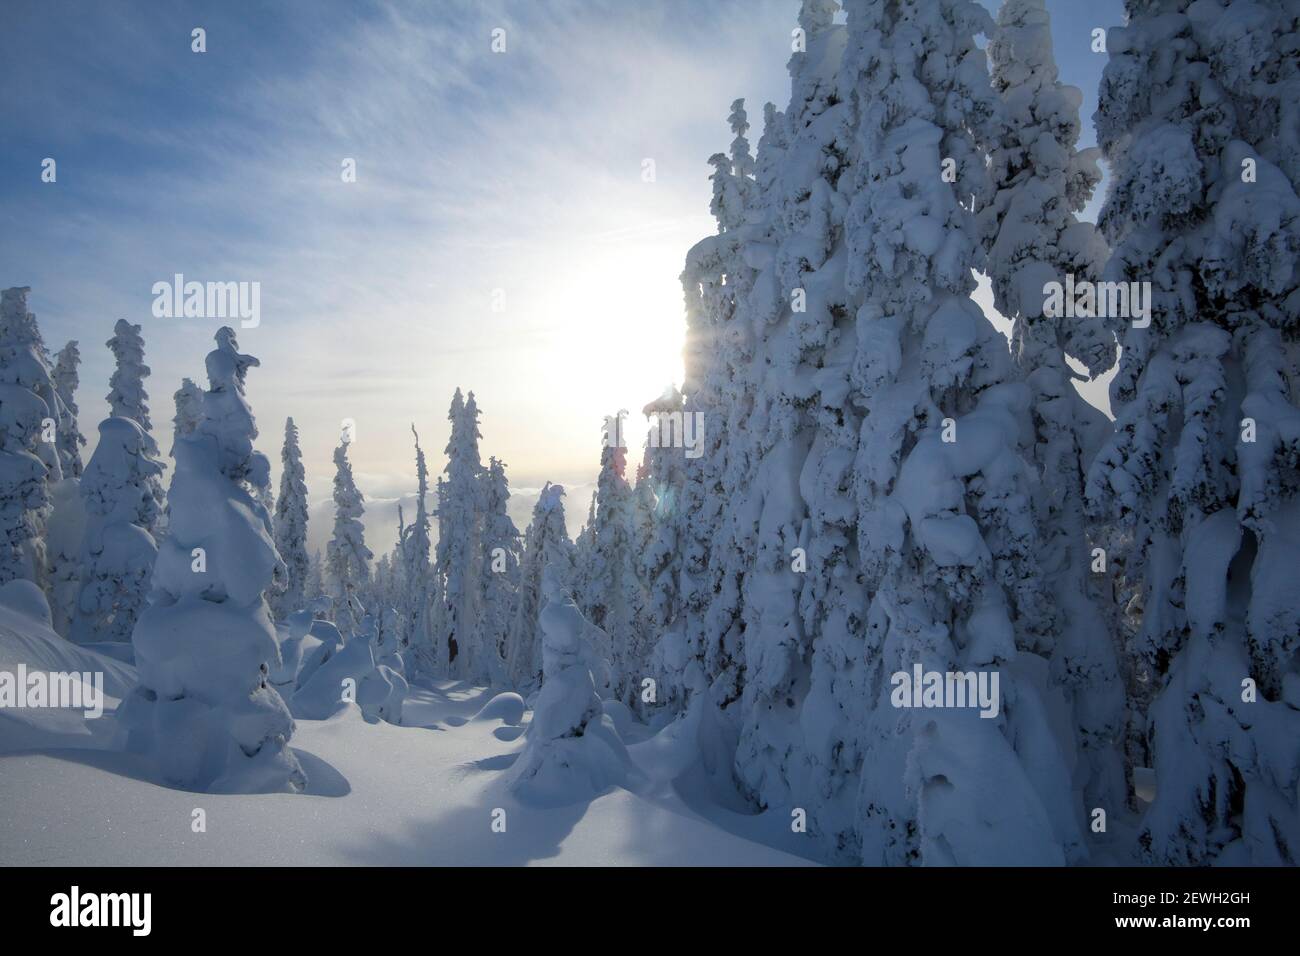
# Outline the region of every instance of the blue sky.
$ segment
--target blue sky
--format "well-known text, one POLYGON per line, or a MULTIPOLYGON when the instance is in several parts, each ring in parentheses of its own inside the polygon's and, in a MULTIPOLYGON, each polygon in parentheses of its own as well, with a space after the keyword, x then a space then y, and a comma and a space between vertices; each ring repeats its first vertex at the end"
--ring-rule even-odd
MULTIPOLYGON (((185 374, 199 381, 218 319, 153 318, 151 286, 180 272, 188 279, 261 282, 261 326, 240 331, 240 347, 262 359, 248 384, 265 451, 277 462, 284 416, 299 421, 312 494, 327 496, 340 420, 355 419, 354 467, 366 496, 384 499, 414 484, 408 425, 414 422, 439 469, 453 388, 475 389, 483 414, 483 451, 506 460, 514 488, 525 494, 550 478, 582 487, 598 465, 602 415, 640 406, 681 375, 681 265, 688 246, 711 231, 707 157, 731 141, 725 118, 733 98, 746 96, 757 142, 764 100, 786 105, 789 40, 798 0, 441 0, 435 3, 308 2, 150 3, 5 0, 5 28, 0 31, 0 285, 31 285, 31 304, 52 350, 76 337, 85 360, 78 399, 88 439, 104 414, 111 357, 103 345, 118 317, 144 325, 153 418, 167 448, 174 391, 185 374), (39 180, 44 157, 57 159, 57 183, 39 180), (190 51, 194 27, 207 30, 207 53, 190 51), (357 160, 357 182, 341 182, 343 159, 357 160), (491 52, 492 30, 505 28, 506 53, 491 52), (655 182, 641 180, 646 158, 655 161, 655 182)), ((1121 23, 1121 0, 1049 0, 1062 79, 1083 89, 1086 142, 1104 57, 1090 51, 1091 29, 1121 23)), ((585 499, 570 497, 569 511, 585 513, 585 499)))

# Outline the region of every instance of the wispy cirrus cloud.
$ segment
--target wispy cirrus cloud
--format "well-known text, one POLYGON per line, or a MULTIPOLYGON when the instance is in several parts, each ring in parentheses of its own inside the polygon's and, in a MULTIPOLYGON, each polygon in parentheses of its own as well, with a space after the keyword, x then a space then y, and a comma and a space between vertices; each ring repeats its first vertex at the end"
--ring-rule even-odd
POLYGON ((785 66, 798 0, 657 1, 593 0, 398 3, 309 2, 221 5, 9 1, 0 42, 0 93, 7 147, 0 157, 0 284, 27 284, 50 344, 82 340, 82 429, 93 439, 111 369, 104 343, 119 316, 144 324, 155 422, 171 418, 171 395, 184 374, 199 380, 218 320, 152 318, 150 287, 180 271, 189 278, 261 282, 262 324, 240 332, 241 347, 263 360, 248 382, 265 449, 276 460, 283 418, 292 414, 300 426, 313 490, 327 489, 340 419, 358 422, 354 461, 386 490, 414 480, 409 424, 415 421, 434 469, 440 468, 450 394, 456 386, 475 389, 483 412, 484 451, 507 460, 518 487, 588 481, 598 462, 602 416, 621 408, 638 408, 681 374, 679 351, 684 328, 678 275, 688 246, 713 230, 705 158, 730 143, 725 120, 732 99, 747 96, 756 144, 763 100, 786 101, 785 66), (60 162, 56 186, 38 182, 44 155, 60 162), (190 30, 207 30, 207 53, 190 52, 190 30), (506 53, 491 52, 491 30, 506 29, 506 53), (356 183, 340 180, 345 157, 357 162, 356 183), (642 160, 654 159, 656 181, 642 182, 642 160))

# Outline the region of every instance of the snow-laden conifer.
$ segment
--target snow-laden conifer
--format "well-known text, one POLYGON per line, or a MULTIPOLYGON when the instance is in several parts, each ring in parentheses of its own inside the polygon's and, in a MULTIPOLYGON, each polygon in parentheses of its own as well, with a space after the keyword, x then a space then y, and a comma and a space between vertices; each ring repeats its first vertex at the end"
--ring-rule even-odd
POLYGON ((47 558, 44 536, 51 509, 51 488, 61 481, 62 473, 55 432, 59 420, 64 414, 35 315, 27 310, 28 287, 6 288, 0 296, 0 584, 20 578, 46 586, 47 558))
POLYGON ((345 636, 353 634, 360 625, 362 613, 361 596, 369 584, 372 553, 365 543, 364 527, 360 519, 364 511, 364 498, 354 482, 351 464, 347 456, 349 443, 343 440, 334 452, 335 474, 333 497, 335 508, 335 519, 332 536, 326 550, 325 569, 329 591, 334 601, 334 619, 345 636))
POLYGON ((539 495, 525 538, 526 545, 520 567, 520 580, 505 653, 507 676, 511 685, 526 695, 537 689, 542 679, 542 638, 540 615, 543 604, 542 579, 544 570, 549 566, 561 587, 566 586, 573 576, 574 547, 567 532, 563 503, 564 487, 547 482, 539 495))
POLYGON ((293 419, 287 418, 281 456, 280 492, 275 511, 274 534, 277 550, 286 567, 285 590, 271 597, 272 608, 278 620, 285 620, 291 614, 306 607, 305 586, 309 571, 309 561, 306 542, 308 516, 307 489, 299 444, 299 433, 293 419))
POLYGON ((160 484, 163 467, 153 454, 154 446, 135 420, 112 416, 99 425, 99 440, 79 485, 86 513, 81 550, 80 590, 72 622, 72 638, 78 642, 129 641, 149 593, 158 547, 151 529, 156 528, 161 512, 160 484))
POLYGON ((52 376, 56 391, 62 403, 63 414, 58 424, 58 445, 61 461, 61 468, 64 478, 79 478, 84 468, 81 449, 87 443, 78 425, 78 407, 75 400, 75 393, 79 384, 79 367, 81 360, 77 340, 71 340, 57 354, 52 376))
POLYGON ((1295 339, 1300 306, 1300 121, 1300 65, 1295 57, 1300 13, 1295 3, 1148 0, 1129 3, 1127 26, 1111 30, 1096 119, 1100 144, 1115 176, 1099 223, 1113 250, 1103 277, 1121 283, 1150 283, 1149 314, 1130 316, 1111 396, 1117 427, 1088 474, 1087 495, 1097 514, 1113 522, 1111 550, 1136 588, 1142 623, 1133 640, 1142 682, 1152 689, 1148 738, 1158 786, 1137 838, 1142 859, 1159 864, 1282 863, 1299 859, 1300 679, 1296 651, 1300 622, 1300 591, 1291 585, 1300 548, 1300 413, 1296 400, 1295 339))
POLYGON ((451 429, 446 451, 448 463, 439 486, 437 569, 442 591, 442 607, 440 612, 439 655, 453 674, 467 678, 477 672, 479 662, 471 658, 479 642, 482 560, 482 467, 478 446, 480 435, 478 423, 479 412, 472 392, 465 399, 457 387, 448 414, 451 429))
POLYGON ((492 456, 483 475, 482 560, 483 573, 480 581, 482 617, 479 633, 478 668, 481 677, 495 683, 504 683, 506 647, 520 578, 520 534, 506 511, 510 494, 504 463, 492 456))
POLYGON ((1099 281, 1108 250, 1093 224, 1077 219, 1100 178, 1096 149, 1078 150, 1080 91, 1058 82, 1049 19, 1043 0, 1005 0, 998 14, 997 30, 989 45, 993 84, 1004 106, 991 153, 991 199, 979 213, 996 308, 1012 321, 1012 355, 1032 390, 1035 433, 1034 456, 1042 481, 1037 513, 1042 571, 1052 598, 1039 650, 1051 659, 1054 678, 1067 689, 1074 717, 1081 764, 1075 776, 1088 806, 1114 809, 1124 804, 1126 787, 1120 750, 1124 721, 1124 690, 1118 668, 1113 620, 1105 602, 1108 575, 1095 573, 1084 517, 1083 480, 1092 455, 1110 429, 1106 417, 1087 403, 1072 385, 1071 357, 1094 376, 1113 365, 1115 354, 1114 322, 1105 318, 1069 317, 1048 306, 1050 288, 1099 281))
POLYGON ((159 548, 150 603, 136 625, 133 640, 140 685, 119 711, 131 749, 147 754, 162 779, 190 789, 219 792, 252 792, 304 788, 306 778, 288 742, 295 727, 286 705, 268 681, 269 670, 280 663, 276 632, 264 595, 283 569, 270 534, 270 517, 256 500, 255 490, 269 484, 269 461, 252 447, 258 432, 245 395, 245 375, 258 359, 239 353, 234 331, 226 326, 216 333, 217 348, 206 357, 210 388, 204 395, 204 416, 195 432, 174 442, 175 465, 168 498, 171 508, 168 533, 159 548))

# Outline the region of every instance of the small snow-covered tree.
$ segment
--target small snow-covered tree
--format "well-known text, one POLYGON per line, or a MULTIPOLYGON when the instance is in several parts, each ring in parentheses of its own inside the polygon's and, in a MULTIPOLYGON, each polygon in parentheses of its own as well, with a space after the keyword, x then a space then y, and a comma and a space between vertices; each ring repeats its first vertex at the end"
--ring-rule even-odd
POLYGON ((153 445, 135 420, 113 416, 104 420, 99 427, 99 439, 80 484, 85 510, 85 525, 81 548, 80 591, 72 623, 72 638, 80 643, 130 640, 137 620, 145 606, 158 549, 152 530, 157 524, 161 508, 159 483, 164 468, 152 452, 153 445))
POLYGON ((1294 54, 1300 11, 1295 3, 1135 0, 1127 4, 1127 25, 1108 31, 1109 62, 1103 75, 1097 117, 1098 139, 1115 177, 1099 222, 1113 250, 1103 278, 1150 298, 1124 329, 1119 367, 1110 389, 1116 429, 1092 465, 1086 491, 1095 513, 1112 521, 1111 551, 1121 556, 1142 614, 1133 649, 1152 692, 1148 737, 1158 787, 1137 836, 1141 859, 1163 865, 1294 863, 1300 856, 1300 595, 1293 584, 1300 543, 1300 414, 1297 401, 1297 317, 1300 313, 1300 106, 1300 63, 1294 54))
POLYGON ((543 603, 542 578, 545 568, 550 567, 560 586, 565 587, 573 575, 574 547, 568 536, 562 499, 565 493, 563 486, 548 482, 539 495, 525 539, 525 549, 520 568, 520 579, 505 654, 507 677, 512 686, 526 694, 538 689, 542 675, 542 639, 539 617, 543 603))
POLYGON ((56 632, 66 637, 71 634, 71 625, 80 593, 81 555, 85 524, 85 511, 79 481, 84 470, 81 448, 87 443, 80 430, 75 396, 80 358, 77 341, 69 341, 57 355, 52 378, 61 406, 61 415, 57 424, 57 445, 63 479, 50 488, 52 510, 46 527, 46 550, 49 569, 49 592, 52 620, 56 632))
POLYGON ((504 463, 492 456, 482 478, 482 566, 480 606, 482 610, 478 655, 481 674, 497 683, 504 682, 506 646, 520 577, 520 538, 518 530, 507 513, 507 503, 510 496, 504 463))
POLYGON ((175 467, 168 498, 172 508, 168 535, 160 545, 150 601, 132 635, 140 684, 119 710, 129 748, 149 755, 164 780, 191 789, 218 792, 255 792, 304 788, 306 777, 288 743, 295 726, 286 705, 268 681, 269 668, 280 665, 275 628, 264 595, 283 569, 270 534, 269 519, 253 492, 269 483, 269 461, 252 447, 258 431, 244 393, 247 370, 259 364, 256 358, 239 353, 234 331, 225 326, 216 333, 217 348, 206 357, 210 388, 204 395, 204 417, 195 433, 178 439, 173 448, 175 467))
POLYGON ((285 590, 271 597, 271 605, 276 618, 282 620, 306 606, 305 586, 309 570, 309 560, 307 550, 307 524, 308 520, 307 489, 299 444, 298 428, 291 417, 286 420, 284 441, 281 458, 280 494, 276 506, 274 526, 274 538, 278 552, 286 567, 285 590))
POLYGON ((147 437, 152 428, 147 401, 148 394, 142 381, 152 372, 144 362, 144 345, 140 326, 131 324, 120 318, 115 324, 113 337, 106 343, 113 354, 116 362, 115 370, 110 379, 110 393, 105 397, 109 403, 112 416, 128 418, 138 423, 147 437))
POLYGON ((525 746, 511 772, 510 789, 526 802, 544 806, 561 805, 588 798, 625 780, 632 764, 611 718, 604 713, 594 671, 604 670, 599 648, 608 643, 597 627, 587 622, 550 567, 544 569, 542 591, 545 601, 541 614, 543 681, 525 737, 525 746))
POLYGON ((203 409, 203 392, 190 378, 183 378, 182 386, 174 394, 176 413, 173 419, 175 438, 188 436, 196 430, 202 419, 203 409))
POLYGON ((326 551, 325 567, 330 593, 334 600, 334 619, 345 636, 353 634, 361 622, 360 592, 368 585, 372 553, 365 543, 363 526, 360 519, 364 513, 363 496, 356 487, 347 453, 349 442, 343 440, 333 453, 336 470, 333 497, 336 509, 333 534, 326 551))
POLYGON ((80 449, 87 443, 78 425, 78 407, 75 401, 75 393, 79 384, 78 370, 81 360, 77 340, 71 340, 56 355, 56 361, 52 376, 56 391, 62 403, 64 413, 58 424, 58 445, 61 461, 61 467, 64 478, 80 478, 84 467, 80 449))
MULTIPOLYGON (((144 364, 144 350, 140 327, 119 319, 114 328, 114 335, 106 344, 115 358, 115 369, 110 379, 111 392, 106 397, 110 407, 111 417, 127 418, 138 424, 144 436, 146 453, 156 460, 159 455, 158 446, 150 434, 151 424, 147 402, 148 396, 142 380, 150 374, 150 368, 144 364)), ((145 488, 154 498, 157 507, 146 509, 152 516, 152 523, 145 528, 154 537, 158 536, 165 509, 165 493, 160 476, 145 478, 145 488)))
MULTIPOLYGON (((203 391, 190 378, 184 377, 180 388, 173 395, 176 410, 173 419, 173 440, 194 434, 201 422, 203 414, 203 391)), ((170 513, 170 505, 164 505, 163 517, 155 534, 156 539, 165 535, 170 513)))
POLYGON ((50 487, 62 479, 59 456, 52 432, 61 416, 61 407, 35 316, 27 310, 28 287, 14 287, 0 292, 0 583, 21 578, 45 585, 47 561, 44 536, 50 509, 50 487))

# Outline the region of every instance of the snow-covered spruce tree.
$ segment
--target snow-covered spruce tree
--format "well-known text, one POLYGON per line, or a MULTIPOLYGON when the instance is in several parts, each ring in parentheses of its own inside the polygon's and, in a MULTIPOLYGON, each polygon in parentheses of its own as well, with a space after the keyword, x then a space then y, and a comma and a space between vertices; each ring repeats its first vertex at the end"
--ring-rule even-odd
POLYGON ((113 337, 106 343, 117 361, 108 398, 112 415, 99 426, 100 439, 79 488, 84 502, 85 523, 81 547, 80 590, 72 622, 72 637, 80 642, 129 640, 149 593, 165 501, 158 447, 148 432, 149 415, 142 380, 150 371, 143 363, 143 343, 139 328, 119 319, 113 337))
POLYGON ((648 673, 651 649, 648 630, 638 613, 644 606, 633 541, 633 490, 624 477, 627 449, 612 441, 602 450, 602 465, 598 480, 590 579, 587 583, 591 623, 606 634, 611 644, 596 650, 612 664, 615 693, 625 703, 631 705, 642 680, 648 673))
POLYGON ((308 515, 307 490, 299 445, 299 433, 292 417, 286 419, 284 440, 281 457, 280 492, 275 512, 274 538, 278 552, 286 567, 285 591, 272 595, 271 606, 277 620, 286 620, 289 615, 307 606, 304 591, 309 569, 309 561, 306 544, 308 515))
MULTIPOLYGON (((427 598, 424 621, 412 640, 416 642, 415 660, 417 668, 431 674, 445 675, 450 673, 449 653, 451 648, 445 639, 445 616, 447 612, 445 597, 445 580, 436 570, 436 564, 430 576, 430 586, 427 598)), ((438 486, 443 484, 439 479, 438 486)))
POLYGON ((217 348, 206 357, 210 387, 204 397, 204 417, 195 432, 175 441, 169 531, 159 548, 150 603, 137 623, 133 637, 140 684, 119 711, 130 749, 149 755, 164 780, 191 789, 215 792, 258 792, 304 788, 305 776, 288 743, 295 727, 286 705, 267 680, 269 667, 280 663, 276 634, 264 594, 283 570, 270 535, 269 517, 257 502, 253 490, 269 483, 269 461, 252 447, 258 431, 244 393, 246 372, 258 359, 239 353, 234 331, 225 326, 216 333, 217 348))
POLYGON ((86 523, 86 511, 81 489, 81 478, 66 477, 50 487, 51 514, 46 524, 45 540, 48 569, 47 586, 53 629, 66 638, 71 638, 72 626, 81 592, 82 547, 86 523))
POLYGON ((329 592, 334 601, 334 619, 345 638, 354 634, 361 622, 362 609, 360 602, 361 592, 367 588, 370 577, 370 562, 373 556, 364 539, 364 527, 360 519, 364 512, 363 497, 354 482, 351 465, 347 457, 348 441, 342 441, 333 454, 336 471, 333 495, 335 506, 335 519, 332 537, 327 546, 325 566, 329 592))
MULTIPOLYGON (((968 197, 988 194, 982 143, 993 142, 1000 106, 973 35, 993 28, 980 5, 962 0, 915 4, 891 0, 850 0, 841 82, 855 115, 850 155, 853 171, 844 223, 846 302, 856 335, 840 352, 860 426, 851 465, 825 441, 838 435, 824 424, 800 480, 817 523, 847 528, 837 516, 856 499, 856 562, 810 552, 809 565, 844 564, 815 605, 833 630, 822 633, 816 654, 839 657, 828 696, 810 694, 803 724, 845 722, 847 700, 866 695, 868 718, 845 736, 861 740, 857 814, 863 861, 872 864, 1062 863, 1083 858, 1082 806, 1071 788, 1072 736, 1050 717, 1065 704, 1037 650, 1051 629, 1033 505, 1037 491, 1030 391, 1014 366, 1004 340, 970 297, 982 255, 968 197), (915 710, 904 706, 895 676, 916 666, 939 674, 981 672, 999 677, 998 714, 989 720, 974 707, 915 710), (872 600, 863 610, 843 585, 854 564, 872 600)), ((828 738, 823 731, 809 746, 815 754, 828 738)))
MULTIPOLYGON (((776 185, 770 178, 785 137, 783 115, 769 107, 758 163, 750 155, 745 135, 749 125, 742 101, 735 101, 729 120, 734 135, 730 156, 713 156, 714 203, 718 232, 698 243, 688 252, 682 278, 688 320, 682 403, 675 410, 651 405, 666 453, 685 459, 671 465, 681 470, 675 493, 667 497, 664 517, 673 523, 678 557, 675 623, 659 637, 655 658, 661 666, 676 660, 664 675, 666 700, 678 706, 685 701, 687 672, 707 675, 714 704, 725 709, 740 700, 744 673, 743 577, 752 566, 755 546, 750 499, 734 491, 749 484, 754 439, 748 432, 762 373, 754 357, 764 308, 751 311, 749 300, 780 298, 776 288, 754 289, 758 266, 771 260, 769 213, 775 203, 776 185), (682 414, 682 434, 663 442, 663 415, 682 414), (753 172, 762 164, 764 181, 754 181, 753 172)), ((812 33, 815 49, 829 26, 834 7, 806 3, 800 24, 812 33)), ((665 468, 664 449, 656 456, 651 468, 665 468)), ((650 596, 663 613, 663 594, 650 596)))
MULTIPOLYGON (((110 379, 111 392, 105 397, 110 406, 111 417, 127 418, 138 424, 145 438, 145 453, 156 460, 160 454, 158 446, 150 433, 151 423, 143 381, 150 373, 149 367, 143 363, 144 351, 141 327, 119 319, 114 328, 114 335, 106 344, 115 357, 115 369, 110 379)), ((145 510, 152 515, 152 523, 144 529, 156 538, 159 534, 161 521, 165 511, 165 492, 160 476, 145 478, 145 489, 155 497, 156 507, 145 510)))
POLYGON ((79 383, 78 369, 81 360, 77 340, 71 340, 57 354, 52 376, 56 391, 62 403, 63 414, 58 424, 58 447, 64 479, 80 477, 84 468, 81 449, 86 443, 78 424, 78 407, 75 401, 75 393, 79 383))
POLYGON ((377 562, 371 580, 366 604, 370 621, 368 631, 376 662, 387 666, 404 675, 406 670, 405 651, 399 608, 402 602, 405 579, 403 570, 404 558, 399 545, 390 552, 381 556, 377 562))
POLYGON ((0 292, 0 585, 19 578, 46 585, 47 558, 44 537, 50 510, 50 488, 62 480, 60 457, 51 431, 63 413, 36 319, 27 309, 28 287, 14 287, 0 292))
MULTIPOLYGON (((172 419, 174 440, 191 435, 196 431, 203 418, 203 400, 204 392, 190 378, 184 377, 180 388, 173 395, 175 407, 175 414, 172 419)), ((164 503, 162 518, 154 532, 155 538, 159 540, 165 536, 170 514, 170 507, 164 503)))
POLYGON ((445 480, 439 484, 439 535, 437 545, 437 573, 441 581, 443 598, 438 639, 446 648, 445 658, 451 674, 470 679, 480 674, 482 662, 473 658, 479 643, 482 560, 481 536, 482 526, 482 467, 478 447, 479 438, 478 411, 472 391, 466 401, 457 387, 448 414, 451 428, 446 454, 445 480))
POLYGON ((324 559, 318 548, 312 555, 309 561, 308 572, 304 589, 304 598, 307 607, 312 607, 323 597, 327 597, 324 575, 324 559))
POLYGON ((399 548, 402 558, 401 565, 395 570, 401 579, 395 606, 400 614, 399 639, 403 651, 412 646, 420 647, 426 645, 429 622, 429 593, 431 573, 431 525, 427 502, 429 473, 425 456, 419 443, 419 437, 412 423, 412 432, 415 442, 417 477, 417 495, 415 520, 399 534, 399 548))
POLYGON ((636 471, 636 479, 633 489, 631 528, 631 542, 635 574, 641 585, 637 592, 638 600, 635 611, 642 619, 644 629, 652 634, 654 630, 649 615, 650 598, 643 563, 645 555, 649 553, 657 535, 657 528, 659 500, 651 477, 648 463, 643 459, 636 471))
POLYGON ((1100 178, 1096 149, 1078 151, 1080 90, 1059 83, 1045 0, 1005 0, 998 14, 997 31, 989 43, 993 86, 1002 99, 1002 119, 991 152, 991 197, 979 214, 996 308, 1012 321, 1012 355, 1031 388, 1035 436, 1034 455, 1042 483, 1036 518, 1040 534, 1038 561, 1052 600, 1045 612, 1051 616, 1039 651, 1050 659, 1054 679, 1066 688, 1072 708, 1081 758, 1074 778, 1089 808, 1101 807, 1112 813, 1126 801, 1121 745, 1125 711, 1111 616, 1102 601, 1107 575, 1093 575, 1091 549, 1084 522, 1084 471, 1111 427, 1105 416, 1085 402, 1074 387, 1066 356, 1075 357, 1091 376, 1109 369, 1115 361, 1115 329, 1107 318, 1064 317, 1063 311, 1044 308, 1052 282, 1066 288, 1069 276, 1081 283, 1098 281, 1108 250, 1093 224, 1076 219, 1100 178))
POLYGON ((147 402, 148 396, 143 384, 143 379, 151 374, 151 370, 144 362, 144 345, 141 333, 141 326, 128 323, 122 318, 115 323, 113 336, 106 344, 113 354, 116 362, 115 370, 110 379, 110 392, 106 397, 113 417, 129 418, 139 424, 144 433, 149 436, 152 426, 147 402))
POLYGON ((670 429, 682 414, 682 394, 676 387, 669 387, 661 397, 643 407, 643 412, 650 420, 651 435, 658 434, 658 442, 647 441, 643 456, 643 473, 638 479, 638 489, 643 481, 654 498, 654 509, 648 537, 639 553, 639 575, 646 585, 647 613, 655 634, 660 635, 677 628, 680 608, 678 580, 681 564, 678 543, 682 520, 679 512, 686 457, 682 448, 672 447, 671 441, 664 441, 662 422, 666 419, 670 429))
POLYGON ((479 632, 480 646, 477 655, 481 676, 496 684, 504 683, 506 644, 512 620, 513 607, 520 580, 520 557, 521 545, 519 532, 507 512, 507 503, 510 496, 504 463, 492 456, 482 478, 482 574, 480 582, 482 618, 479 632))
POLYGON ((652 643, 649 674, 656 682, 656 703, 674 713, 685 712, 689 687, 703 685, 702 653, 692 653, 686 643, 680 583, 683 561, 681 542, 687 535, 682 507, 687 459, 684 448, 668 440, 684 421, 682 392, 671 386, 657 399, 642 408, 650 423, 636 490, 643 509, 649 501, 653 504, 645 539, 637 543, 637 572, 644 586, 645 621, 652 643))
MULTIPOLYGON (((706 432, 725 432, 724 465, 713 483, 725 539, 704 561, 736 569, 720 593, 741 604, 738 622, 716 616, 727 601, 713 600, 706 634, 730 635, 716 653, 725 670, 705 660, 716 698, 723 675, 728 699, 740 694, 736 774, 750 798, 760 807, 800 805, 808 809, 812 828, 836 848, 839 832, 851 829, 852 814, 842 810, 833 822, 825 806, 852 773, 855 744, 830 740, 837 729, 826 719, 808 731, 800 723, 810 685, 815 629, 844 628, 844 611, 826 606, 803 609, 799 603, 813 573, 827 586, 837 583, 849 597, 859 593, 852 575, 833 568, 846 552, 842 527, 852 509, 825 514, 819 538, 810 542, 810 510, 801 476, 820 428, 826 435, 817 449, 844 457, 856 418, 834 376, 844 376, 845 337, 833 324, 847 320, 842 307, 843 252, 835 248, 844 202, 835 190, 846 164, 849 106, 837 88, 836 75, 846 31, 832 20, 838 4, 808 0, 798 14, 803 40, 790 57, 791 100, 784 114, 770 109, 756 167, 762 203, 746 211, 744 227, 722 229, 737 249, 724 259, 725 282, 712 282, 721 307, 692 302, 688 286, 688 311, 712 313, 720 348, 738 341, 731 363, 742 371, 707 372, 696 380, 722 394, 724 401, 705 417, 706 432), (809 773, 808 742, 827 751, 824 779, 809 773)), ((705 469, 715 454, 711 440, 705 444, 705 469)), ((683 510, 693 511, 689 483, 683 510)))
POLYGON ((1138 833, 1140 858, 1157 864, 1279 864, 1300 861, 1300 671, 1300 592, 1292 585, 1300 549, 1300 411, 1297 407, 1297 331, 1300 314, 1300 60, 1300 4, 1174 0, 1129 2, 1127 26, 1111 30, 1096 119, 1100 144, 1115 176, 1099 223, 1113 250, 1104 277, 1114 283, 1150 283, 1149 315, 1136 315, 1123 334, 1120 367, 1110 389, 1116 429, 1089 472, 1087 496, 1096 513, 1113 521, 1112 548, 1124 559, 1124 572, 1138 587, 1143 618, 1135 649, 1153 696, 1148 723, 1157 790, 1138 833))
POLYGON ((542 676, 542 637, 539 617, 543 603, 542 578, 544 570, 549 566, 561 587, 567 587, 573 576, 574 547, 567 532, 563 503, 564 487, 547 482, 539 495, 525 539, 526 544, 520 568, 520 579, 505 655, 507 677, 510 684, 526 696, 539 688, 542 676))
POLYGON ((135 420, 112 416, 99 425, 99 440, 80 483, 85 512, 85 523, 81 549, 80 590, 71 625, 72 639, 80 643, 130 640, 139 615, 145 607, 158 549, 152 530, 157 525, 161 507, 160 481, 163 467, 152 452, 154 446, 135 420))
POLYGON ((173 419, 175 438, 186 437, 195 431, 202 419, 203 407, 203 391, 191 379, 185 377, 180 388, 174 394, 176 413, 173 419))
POLYGON ((558 806, 589 798, 611 786, 624 783, 633 766, 611 718, 604 713, 594 671, 604 670, 599 648, 608 644, 608 638, 586 620, 549 566, 542 573, 544 604, 539 619, 542 636, 543 680, 526 733, 525 746, 511 772, 510 788, 526 803, 544 806, 558 806))
POLYGON ((50 487, 51 510, 46 529, 46 553, 48 564, 48 587, 53 625, 57 633, 68 637, 79 595, 82 540, 85 526, 85 509, 80 488, 80 478, 84 470, 81 448, 87 443, 80 431, 75 393, 78 386, 80 357, 77 341, 71 341, 57 354, 52 378, 61 407, 57 427, 57 448, 63 479, 50 487))
POLYGON ((585 615, 591 611, 588 596, 592 590, 591 582, 594 576, 594 560, 597 492, 592 491, 587 518, 575 539, 574 563, 573 576, 569 586, 569 591, 585 615))

